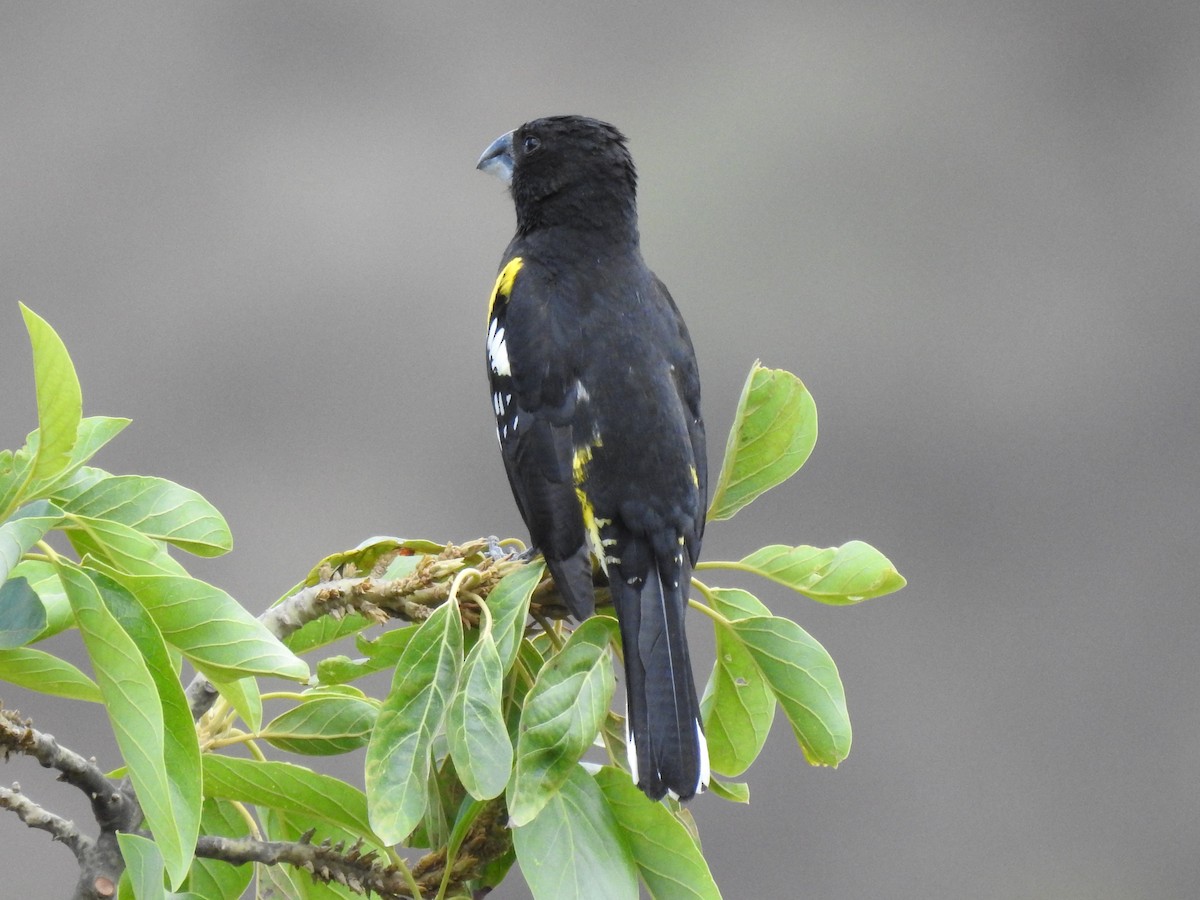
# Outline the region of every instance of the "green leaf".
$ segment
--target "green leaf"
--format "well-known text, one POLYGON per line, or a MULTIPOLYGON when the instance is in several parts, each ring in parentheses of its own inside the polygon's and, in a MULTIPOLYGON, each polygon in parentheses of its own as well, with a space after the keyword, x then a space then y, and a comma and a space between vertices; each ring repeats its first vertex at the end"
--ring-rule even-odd
POLYGON ((164 545, 119 522, 67 513, 61 526, 80 557, 90 557, 96 561, 98 568, 111 568, 114 576, 118 573, 145 574, 166 574, 186 577, 186 569, 171 557, 164 545))
POLYGON ((43 560, 25 559, 9 573, 12 578, 24 578, 30 587, 37 595, 45 611, 46 623, 42 631, 36 636, 36 640, 42 640, 75 625, 74 617, 61 581, 53 564, 43 560))
POLYGON ((759 616, 772 616, 771 611, 754 595, 747 591, 741 589, 711 588, 707 598, 711 600, 714 609, 727 619, 732 621, 759 616))
POLYGON ((518 863, 535 900, 636 900, 638 893, 636 868, 613 812, 596 782, 579 766, 572 763, 558 789, 547 800, 540 812, 531 820, 513 829, 513 837, 518 863))
POLYGON ((227 552, 232 546, 232 538, 225 520, 216 509, 198 493, 165 479, 145 476, 106 476, 64 504, 67 511, 78 515, 121 523, 153 539, 170 543, 198 556, 211 557, 227 552))
POLYGON ((340 826, 355 835, 380 843, 368 823, 366 799, 362 792, 337 779, 291 763, 234 758, 208 753, 203 756, 203 787, 205 796, 243 802, 278 810, 310 820, 315 818, 340 826))
POLYGON ((492 589, 486 601, 492 614, 494 636, 503 674, 507 674, 516 658, 520 642, 523 638, 530 600, 533 591, 544 575, 545 563, 539 560, 524 565, 508 574, 492 589))
POLYGON ((748 804, 750 800, 749 786, 743 782, 724 782, 713 778, 708 787, 714 795, 731 802, 742 804, 748 804))
POLYGON ((786 480, 804 464, 811 452, 817 438, 817 418, 815 404, 805 385, 791 372, 764 368, 756 361, 745 383, 728 440, 722 468, 708 513, 708 520, 727 520, 761 494, 786 480))
MULTIPOLYGON (((744 772, 758 756, 764 745, 774 718, 776 703, 774 694, 750 653, 732 631, 716 625, 716 656, 713 670, 701 701, 710 765, 713 771, 730 777, 744 772)), ((755 616, 770 616, 770 611, 748 592, 729 589, 711 589, 709 595, 717 612, 731 620, 755 616)))
MULTIPOLYGON (((327 557, 311 570, 307 577, 280 598, 280 603, 303 588, 318 584, 326 574, 332 573, 335 578, 344 576, 347 571, 353 570, 359 576, 367 575, 391 553, 397 553, 378 580, 385 581, 404 577, 412 573, 427 553, 441 552, 443 546, 428 541, 391 538, 375 538, 367 541, 354 550, 344 551, 327 557)), ((350 614, 339 620, 326 616, 308 623, 285 639, 285 643, 298 654, 330 644, 340 639, 358 633, 374 622, 358 614, 350 614)))
POLYGON ((488 805, 485 801, 464 799, 460 805, 450 833, 445 844, 445 858, 450 861, 452 867, 470 827, 475 823, 479 815, 488 805))
POLYGON ((209 679, 219 693, 238 713, 252 731, 257 731, 261 728, 263 712, 261 696, 257 682, 252 676, 226 681, 209 679))
POLYGON ((389 693, 380 711, 367 748, 365 768, 365 783, 370 802, 370 820, 377 833, 389 844, 401 842, 419 823, 427 807, 427 786, 430 775, 430 749, 434 736, 442 726, 447 706, 456 687, 463 658, 463 631, 457 602, 449 601, 433 612, 411 639, 399 660, 389 693))
POLYGON ((810 764, 836 766, 848 755, 851 744, 851 730, 843 687, 834 662, 825 649, 796 623, 784 618, 769 616, 755 616, 731 622, 731 629, 748 650, 771 687, 790 722, 804 755, 810 764))
POLYGON ((603 723, 611 701, 614 683, 609 647, 610 631, 602 616, 592 616, 574 631, 561 651, 545 663, 525 701, 518 730, 515 768, 507 790, 507 804, 513 825, 523 825, 532 821, 576 768, 576 764, 595 739, 603 723))
POLYGON ((485 889, 493 889, 498 886, 504 881, 512 867, 516 862, 515 848, 510 844, 504 853, 488 862, 483 868, 479 882, 481 896, 487 893, 485 889))
POLYGON ((626 729, 627 725, 626 717, 610 708, 605 717, 598 739, 604 750, 613 764, 627 772, 630 772, 626 729))
MULTIPOLYGON (((256 867, 258 875, 258 891, 255 896, 264 900, 362 900, 362 895, 335 883, 325 884, 313 880, 308 872, 288 866, 260 866, 256 867)), ((348 847, 354 844, 359 836, 352 832, 328 823, 313 823, 311 816, 286 813, 272 809, 260 810, 264 837, 269 840, 295 842, 315 824, 318 832, 310 839, 316 844, 344 844, 348 847)), ((364 856, 372 852, 381 857, 386 855, 385 848, 368 839, 361 852, 364 856)), ((428 894, 425 900, 434 900, 428 894)))
MULTIPOLYGON (((545 664, 548 656, 554 653, 553 647, 548 640, 535 643, 533 639, 523 638, 518 649, 518 664, 534 679, 545 664)), ((535 636, 540 639, 546 636, 543 632, 535 636)), ((518 679, 518 684, 522 683, 524 679, 518 679)))
POLYGON ((442 756, 441 746, 445 737, 437 735, 439 749, 433 752, 435 757, 442 757, 440 766, 435 759, 429 770, 429 777, 426 783, 426 801, 419 825, 410 835, 408 843, 418 846, 443 847, 449 841, 452 818, 451 811, 460 805, 464 795, 457 783, 452 760, 442 756), (458 788, 457 798, 450 798, 454 788, 458 788))
POLYGON ((270 865, 256 864, 256 889, 252 900, 360 900, 362 894, 356 894, 346 887, 331 882, 327 884, 312 880, 312 876, 303 870, 283 865, 270 865))
POLYGON ((395 571, 389 570, 384 577, 394 579, 415 569, 422 556, 436 554, 445 549, 443 545, 421 539, 411 540, 389 537, 378 537, 365 541, 356 548, 327 556, 311 569, 301 586, 314 586, 323 579, 323 572, 332 571, 338 577, 346 572, 348 566, 352 566, 358 576, 368 576, 384 557, 396 552, 404 560, 395 571))
POLYGON ((37 595, 24 577, 15 577, 0 584, 0 650, 20 647, 32 641, 46 627, 46 611, 37 595))
POLYGON ((8 450, 0 450, 0 520, 5 519, 21 501, 29 496, 28 488, 29 478, 34 462, 34 451, 28 444, 15 452, 8 450))
POLYGON ((61 506, 65 506, 99 481, 114 476, 105 470, 97 467, 82 465, 77 468, 69 470, 58 477, 52 487, 48 489, 48 494, 55 503, 61 506))
POLYGON ((121 881, 119 895, 120 900, 166 900, 167 895, 164 886, 165 862, 161 852, 155 841, 137 834, 117 832, 117 839, 126 868, 121 881))
MULTIPOLYGON (((89 702, 103 703, 103 698, 97 685, 86 675, 70 663, 46 652, 26 647, 17 647, 10 649, 0 649, 0 679, 30 690, 50 695, 89 702)), ((4 603, 0 589, 0 607, 4 603)))
POLYGON ((536 645, 531 640, 524 638, 519 645, 517 659, 513 668, 515 675, 506 679, 506 689, 508 693, 506 707, 507 712, 506 721, 510 734, 516 734, 520 716, 525 704, 525 700, 532 688, 538 674, 546 661, 536 645))
POLYGON ((0 524, 0 583, 4 582, 25 553, 61 520, 62 510, 45 500, 36 500, 21 507, 6 521, 0 524))
MULTIPOLYGON (((239 900, 250 882, 253 872, 252 864, 232 865, 222 861, 196 858, 184 887, 205 900, 239 900)), ((201 834, 236 838, 246 833, 247 823, 231 802, 209 798, 204 801, 201 820, 201 834)))
POLYGON ((482 630, 475 645, 466 657, 459 688, 450 701, 446 727, 449 748, 459 777, 466 790, 476 799, 485 800, 498 796, 507 785, 513 762, 513 748, 506 728, 502 710, 503 673, 501 659, 490 627, 482 630))
POLYGON ((71 454, 76 442, 82 415, 82 399, 80 385, 66 347, 50 325, 21 303, 21 309, 32 346, 39 426, 39 437, 36 457, 29 477, 32 483, 55 477, 71 464, 71 454))
POLYGON ((889 560, 870 545, 859 541, 851 541, 837 548, 820 549, 803 545, 794 547, 775 545, 765 547, 739 561, 737 568, 758 574, 791 588, 814 600, 831 605, 849 605, 896 591, 905 586, 906 582, 889 560))
POLYGON ((69 464, 53 477, 31 485, 30 489, 36 496, 57 496, 59 491, 72 491, 77 483, 95 477, 92 473, 109 474, 97 469, 91 469, 83 465, 130 423, 130 419, 95 416, 81 419, 75 444, 71 451, 69 464))
POLYGON ((253 900, 280 900, 285 897, 289 900, 313 900, 309 894, 309 887, 318 887, 305 872, 285 865, 277 865, 255 864, 254 891, 253 900))
POLYGON ((616 822, 631 852, 640 874, 654 900, 720 900, 721 895, 700 849, 685 826, 662 804, 651 801, 634 785, 628 773, 606 765, 596 774, 595 779, 614 814, 616 822))
POLYGON ((149 827, 162 854, 173 887, 185 878, 194 850, 200 819, 200 754, 189 708, 160 634, 138 604, 118 584, 103 576, 63 564, 59 570, 85 643, 117 742, 149 827))
POLYGON ((314 649, 326 646, 343 638, 356 634, 374 623, 358 613, 353 613, 337 619, 327 615, 307 623, 284 639, 284 644, 296 654, 302 654, 314 649))
POLYGON ((353 660, 343 655, 322 659, 318 664, 318 680, 323 684, 345 684, 370 674, 395 666, 410 641, 417 631, 419 626, 413 625, 385 632, 372 641, 359 636, 357 640, 358 647, 365 655, 365 659, 353 660))
POLYGON ((207 676, 227 682, 247 675, 269 675, 295 680, 307 680, 309 673, 307 664, 291 652, 260 622, 225 592, 200 580, 176 575, 140 575, 113 573, 148 611, 169 643, 176 647, 207 676))
POLYGON ((361 698, 327 691, 308 691, 300 704, 275 718, 262 731, 261 736, 274 746, 284 751, 309 755, 335 755, 345 753, 367 744, 378 711, 375 705, 361 698))

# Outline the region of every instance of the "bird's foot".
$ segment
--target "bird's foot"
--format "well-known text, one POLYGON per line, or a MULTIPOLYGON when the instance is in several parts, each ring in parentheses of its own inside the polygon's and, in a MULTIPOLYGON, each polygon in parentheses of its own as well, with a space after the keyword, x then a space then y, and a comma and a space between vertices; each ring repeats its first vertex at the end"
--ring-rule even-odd
POLYGON ((493 560, 512 559, 526 563, 539 553, 536 548, 528 548, 519 553, 515 553, 511 548, 505 547, 497 536, 493 535, 487 538, 487 547, 486 552, 493 560))

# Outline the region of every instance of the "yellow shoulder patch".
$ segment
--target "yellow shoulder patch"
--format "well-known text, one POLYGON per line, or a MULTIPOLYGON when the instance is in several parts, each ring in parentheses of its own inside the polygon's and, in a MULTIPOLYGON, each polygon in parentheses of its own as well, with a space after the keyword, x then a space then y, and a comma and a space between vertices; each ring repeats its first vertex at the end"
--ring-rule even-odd
POLYGON ((505 264, 498 276, 488 303, 488 319, 490 320, 497 300, 506 301, 511 294, 516 275, 523 266, 523 257, 514 257, 505 264))

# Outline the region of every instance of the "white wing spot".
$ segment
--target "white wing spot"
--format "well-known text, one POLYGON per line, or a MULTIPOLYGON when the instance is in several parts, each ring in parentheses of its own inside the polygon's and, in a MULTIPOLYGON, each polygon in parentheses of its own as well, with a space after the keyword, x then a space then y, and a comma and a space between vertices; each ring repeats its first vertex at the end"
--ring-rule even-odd
POLYGON ((509 360, 505 340, 505 330, 494 318, 489 328, 487 343, 487 350, 490 368, 497 375, 505 376, 511 374, 509 360))

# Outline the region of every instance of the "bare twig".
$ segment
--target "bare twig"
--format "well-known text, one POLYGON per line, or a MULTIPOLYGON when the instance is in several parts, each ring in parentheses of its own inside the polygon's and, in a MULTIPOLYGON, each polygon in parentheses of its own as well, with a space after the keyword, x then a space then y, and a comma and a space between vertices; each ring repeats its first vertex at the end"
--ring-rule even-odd
MULTIPOLYGON (((386 900, 412 900, 413 885, 399 867, 389 864, 374 850, 363 853, 364 844, 361 840, 348 847, 342 842, 313 844, 311 830, 296 841, 266 841, 248 837, 200 836, 197 846, 197 856, 235 864, 254 862, 270 865, 286 864, 307 871, 315 881, 340 883, 358 894, 377 894, 386 900)), ((507 815, 502 802, 494 802, 469 829, 447 877, 445 850, 435 851, 418 862, 411 872, 423 897, 433 897, 445 879, 448 886, 456 889, 466 882, 478 878, 487 863, 503 855, 511 845, 511 834, 505 826, 507 815)))
POLYGON ((88 796, 100 831, 95 839, 82 835, 74 824, 44 810, 20 792, 17 786, 0 794, 0 805, 15 812, 27 825, 47 831, 70 847, 79 862, 80 876, 72 900, 104 900, 113 896, 124 865, 117 839, 117 833, 133 831, 141 824, 142 813, 130 784, 109 780, 94 762, 60 745, 53 736, 37 731, 29 719, 22 719, 17 711, 0 709, 0 749, 6 758, 14 753, 31 757, 45 767, 58 770, 62 780, 78 788, 88 796))
POLYGON ((61 745, 52 735, 40 732, 32 726, 31 720, 21 718, 17 711, 0 709, 0 749, 6 755, 16 753, 34 758, 44 767, 59 770, 61 780, 83 791, 91 803, 97 822, 103 831, 130 830, 140 823, 141 813, 130 786, 107 778, 96 763, 61 745))
POLYGON ((20 718, 20 714, 14 710, 0 709, 0 748, 5 754, 16 753, 34 758, 44 767, 58 769, 62 780, 80 789, 92 800, 113 791, 113 783, 106 777, 93 760, 88 760, 76 753, 61 746, 53 736, 33 729, 31 720, 20 718))
MULTIPOLYGON (((468 583, 472 597, 482 601, 503 576, 525 563, 516 556, 496 557, 489 553, 489 541, 481 539, 462 545, 448 545, 441 553, 424 558, 413 573, 397 579, 381 580, 376 573, 362 577, 333 577, 333 572, 323 573, 323 580, 299 590, 266 611, 258 618, 281 641, 308 624, 329 614, 339 618, 350 613, 357 613, 380 625, 392 617, 414 622, 423 621, 448 598, 455 575, 469 568, 478 570, 468 583)), ((198 719, 211 708, 217 697, 216 688, 201 675, 197 675, 185 690, 193 717, 198 719)), ((467 612, 468 624, 474 624, 473 613, 467 612)))
POLYGON ((91 838, 81 834, 73 822, 49 812, 21 792, 19 784, 14 783, 12 789, 0 787, 0 807, 12 811, 29 827, 46 831, 56 840, 68 846, 80 861, 93 846, 94 842, 91 838))
POLYGON ((346 849, 342 844, 331 846, 328 841, 320 845, 311 844, 311 831, 303 839, 292 842, 263 841, 248 837, 235 838, 209 835, 199 837, 196 856, 218 860, 236 865, 251 862, 273 865, 286 864, 305 870, 317 881, 341 884, 358 893, 376 893, 385 898, 412 898, 407 882, 399 868, 381 863, 377 851, 362 852, 362 841, 346 849))

